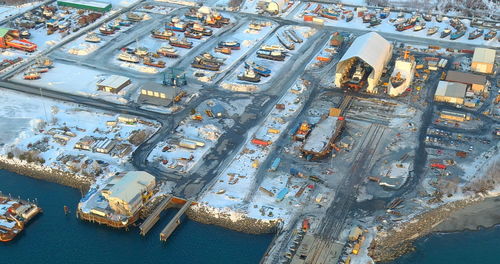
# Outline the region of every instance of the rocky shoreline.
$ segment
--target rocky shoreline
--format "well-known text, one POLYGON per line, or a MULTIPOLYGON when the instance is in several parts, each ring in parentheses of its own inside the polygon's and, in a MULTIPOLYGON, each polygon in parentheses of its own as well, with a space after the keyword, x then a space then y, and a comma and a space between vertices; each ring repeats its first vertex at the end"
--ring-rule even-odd
POLYGON ((92 179, 84 177, 78 176, 74 174, 51 168, 46 167, 41 165, 20 160, 16 158, 9 159, 5 157, 0 157, 0 169, 2 169, 37 179, 44 180, 55 183, 82 190, 83 192, 87 191, 92 183, 92 179))
POLYGON ((275 233, 280 222, 276 220, 270 220, 268 221, 241 216, 235 217, 229 213, 225 213, 221 212, 217 213, 210 210, 202 205, 194 205, 186 211, 187 216, 194 221, 199 222, 205 224, 215 225, 236 231, 241 232, 252 234, 262 234, 275 233))
MULTIPOLYGON (((239 216, 236 220, 229 213, 216 213, 202 206, 193 206, 185 212, 189 218, 200 223, 220 226, 228 229, 251 234, 260 234, 275 233, 280 222, 275 220, 264 221, 243 216, 239 216)), ((4 157, 0 157, 0 169, 9 171, 37 179, 48 181, 81 190, 86 193, 92 184, 92 179, 65 172, 55 169, 46 167, 41 165, 20 160, 16 158, 10 159, 4 157)))
POLYGON ((390 230, 379 232, 377 236, 372 242, 369 248, 369 256, 376 262, 386 262, 395 260, 397 258, 414 250, 413 242, 417 239, 436 231, 436 227, 451 217, 456 212, 466 208, 471 208, 484 200, 484 198, 476 198, 474 199, 468 199, 451 202, 419 215, 408 222, 401 223, 390 230))

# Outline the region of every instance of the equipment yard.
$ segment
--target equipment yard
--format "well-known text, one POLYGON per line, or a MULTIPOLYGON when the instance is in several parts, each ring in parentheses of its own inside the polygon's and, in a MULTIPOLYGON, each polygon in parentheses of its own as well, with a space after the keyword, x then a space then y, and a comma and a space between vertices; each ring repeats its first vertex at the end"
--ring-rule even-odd
POLYGON ((196 220, 250 233, 275 232, 275 237, 261 263, 368 263, 391 260, 407 251, 415 239, 432 231, 436 223, 424 217, 442 208, 481 197, 494 196, 498 188, 500 105, 498 69, 498 39, 494 23, 444 14, 406 13, 391 9, 292 1, 243 1, 240 8, 231 1, 211 1, 199 6, 187 1, 144 1, 129 2, 108 1, 86 9, 69 1, 51 2, 2 22, 2 64, 0 68, 0 164, 59 171, 83 180, 91 190, 79 202, 77 214, 81 219, 126 229, 139 220, 140 232, 145 237, 167 207, 182 208, 160 234, 160 241, 168 241, 184 213, 196 220), (409 228, 420 223, 425 227, 421 233, 409 228), (402 229, 406 235, 399 243, 395 242, 402 229))

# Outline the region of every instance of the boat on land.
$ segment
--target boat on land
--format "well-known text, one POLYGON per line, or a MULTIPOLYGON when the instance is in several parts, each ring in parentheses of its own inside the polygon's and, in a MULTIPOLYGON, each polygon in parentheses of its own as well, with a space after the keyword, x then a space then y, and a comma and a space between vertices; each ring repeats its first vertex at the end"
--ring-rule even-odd
POLYGON ((270 69, 255 63, 256 62, 250 61, 246 62, 245 63, 245 68, 249 68, 253 69, 256 73, 264 77, 266 77, 270 76, 271 72, 271 70, 270 69))
POLYGON ((427 32, 427 36, 430 36, 438 32, 439 31, 439 27, 438 26, 434 26, 434 27, 429 28, 427 32))
POLYGON ((169 40, 169 44, 174 47, 184 48, 189 49, 191 49, 193 45, 193 42, 188 42, 186 38, 180 39, 173 37, 172 36, 169 40))
POLYGON ((88 34, 87 34, 84 40, 87 42, 95 43, 99 43, 101 40, 102 39, 93 32, 92 32, 88 34))
POLYGON ((164 46, 160 47, 157 51, 157 54, 161 55, 165 57, 171 58, 175 58, 179 57, 179 55, 175 49, 175 48, 169 45, 168 46, 164 46))
POLYGON ((241 46, 239 42, 235 41, 222 41, 218 43, 218 47, 225 47, 229 48, 233 50, 239 50, 241 46))
POLYGON ((153 38, 155 38, 167 40, 171 37, 175 35, 176 34, 172 31, 170 30, 162 30, 164 31, 158 30, 152 30, 151 33, 153 38))
POLYGON ((445 38, 451 34, 451 29, 447 28, 445 28, 441 33, 440 38, 445 38))
POLYGON ((121 52, 118 57, 118 59, 122 61, 134 63, 138 63, 140 59, 139 58, 138 56, 131 54, 130 54, 126 52, 121 52))
POLYGON ((471 40, 476 39, 482 36, 484 32, 484 29, 475 29, 474 31, 469 34, 468 39, 471 40))
POLYGON ((284 61, 286 56, 282 51, 278 50, 262 50, 262 49, 255 52, 257 53, 257 57, 271 60, 280 61, 284 61))
POLYGON ((255 83, 260 82, 260 75, 256 74, 256 73, 253 69, 249 68, 247 68, 242 74, 237 76, 238 79, 244 81, 253 82, 255 83))
POLYGON ((496 37, 497 33, 497 31, 495 30, 490 30, 486 35, 485 33, 484 39, 486 40, 490 40, 496 37))
POLYGON ((460 38, 465 35, 466 31, 464 30, 457 30, 457 31, 451 34, 450 38, 451 40, 455 40, 460 38))

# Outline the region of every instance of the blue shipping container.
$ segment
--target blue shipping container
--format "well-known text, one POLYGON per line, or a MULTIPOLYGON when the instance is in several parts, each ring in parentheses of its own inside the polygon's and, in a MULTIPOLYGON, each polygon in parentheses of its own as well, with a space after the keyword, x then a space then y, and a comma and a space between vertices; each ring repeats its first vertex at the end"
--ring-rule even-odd
POLYGON ((278 157, 279 158, 276 158, 273 162, 271 166, 270 171, 276 171, 281 161, 282 160, 278 157))
POLYGON ((285 188, 282 189, 278 194, 276 200, 278 201, 282 201, 286 195, 289 191, 289 189, 285 187, 285 188))

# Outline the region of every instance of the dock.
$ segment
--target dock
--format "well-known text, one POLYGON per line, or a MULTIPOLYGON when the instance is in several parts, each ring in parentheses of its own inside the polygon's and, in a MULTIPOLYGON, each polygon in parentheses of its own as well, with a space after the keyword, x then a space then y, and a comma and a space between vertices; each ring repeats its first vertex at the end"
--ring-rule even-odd
POLYGON ((168 207, 172 197, 171 195, 167 195, 163 200, 154 210, 143 223, 139 226, 140 231, 140 235, 145 236, 158 221, 159 221, 161 212, 162 212, 168 207))
POLYGON ((164 242, 165 242, 180 224, 181 223, 180 219, 182 216, 192 203, 192 201, 188 199, 174 217, 172 219, 165 227, 161 232, 160 235, 160 240, 164 242))

